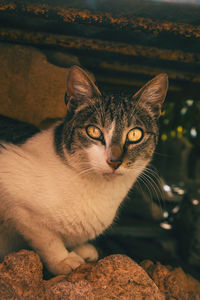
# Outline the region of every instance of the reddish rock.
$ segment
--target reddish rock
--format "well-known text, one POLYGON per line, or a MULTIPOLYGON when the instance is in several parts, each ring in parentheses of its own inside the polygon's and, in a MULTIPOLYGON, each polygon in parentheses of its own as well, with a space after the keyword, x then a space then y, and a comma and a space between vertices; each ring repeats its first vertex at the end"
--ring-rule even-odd
POLYGON ((144 299, 153 300, 164 300, 166 294, 166 299, 178 299, 199 300, 200 283, 191 277, 187 275, 180 269, 173 269, 171 273, 169 269, 159 264, 154 265, 151 261, 142 262, 144 269, 127 256, 123 255, 111 255, 93 264, 88 264, 82 265, 73 272, 67 276, 58 276, 48 280, 43 280, 42 265, 38 255, 34 251, 21 250, 20 252, 9 254, 0 265, 0 299, 12 299, 55 300, 63 299, 76 300, 109 300, 113 299, 136 300, 144 299), (181 288, 179 280, 183 280, 181 288))
POLYGON ((32 251, 23 250, 17 253, 10 254, 4 258, 4 261, 0 265, 0 299, 35 299, 34 296, 42 296, 44 292, 44 287, 42 277, 43 277, 42 270, 42 264, 38 255, 32 251))
POLYGON ((111 255, 99 261, 97 264, 85 265, 81 266, 67 277, 69 281, 75 283, 85 280, 92 286, 95 299, 160 299, 164 299, 164 296, 160 292, 157 287, 154 283, 147 275, 141 267, 128 257, 123 255, 111 255))
POLYGON ((146 271, 152 279, 156 284, 160 290, 162 292, 166 295, 166 299, 195 300, 200 300, 200 282, 195 279, 191 276, 187 274, 185 274, 181 268, 173 268, 170 266, 163 266, 158 262, 154 264, 152 261, 147 260, 142 262, 141 265, 146 271))

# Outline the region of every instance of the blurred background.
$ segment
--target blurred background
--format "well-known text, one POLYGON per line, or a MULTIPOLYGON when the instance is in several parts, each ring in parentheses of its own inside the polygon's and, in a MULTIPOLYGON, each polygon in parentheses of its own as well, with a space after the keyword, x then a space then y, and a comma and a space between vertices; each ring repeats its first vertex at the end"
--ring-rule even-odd
MULTIPOLYGON (((177 266, 181 266, 196 277, 200 279, 200 94, 200 0, 155 1, 123 0, 1 0, 0 5, 0 114, 32 124, 39 128, 43 128, 55 118, 63 117, 65 113, 64 97, 67 73, 71 65, 79 65, 89 71, 96 80, 99 87, 105 91, 119 91, 133 93, 153 77, 163 72, 169 75, 169 90, 160 121, 160 140, 152 163, 138 181, 123 204, 113 226, 95 241, 102 256, 114 253, 125 253, 138 262, 147 259, 177 266)), ((15 139, 29 130, 26 124, 21 124, 20 131, 16 125, 10 129, 15 139)))

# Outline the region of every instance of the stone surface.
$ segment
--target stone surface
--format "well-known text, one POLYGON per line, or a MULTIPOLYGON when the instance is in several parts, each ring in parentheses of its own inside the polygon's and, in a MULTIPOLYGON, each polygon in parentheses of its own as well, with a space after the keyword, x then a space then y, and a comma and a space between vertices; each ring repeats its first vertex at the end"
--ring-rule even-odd
POLYGON ((190 275, 186 275, 181 268, 173 268, 169 266, 163 266, 158 262, 154 264, 152 261, 147 260, 142 262, 141 265, 146 271, 152 279, 156 284, 160 290, 160 291, 164 293, 167 299, 196 300, 200 299, 200 283, 190 275))
POLYGON ((3 263, 0 264, 0 299, 35 299, 34 297, 38 296, 43 294, 44 288, 42 277, 42 264, 40 260, 38 255, 31 251, 22 250, 21 252, 11 254, 5 257, 3 263))
POLYGON ((35 48, 25 46, 0 43, 0 59, 1 63, 0 82, 0 114, 2 114, 16 119, 29 122, 36 125, 39 125, 41 121, 47 118, 62 117, 65 115, 66 109, 64 101, 64 98, 66 90, 66 81, 68 72, 68 68, 62 68, 54 65, 48 62, 45 55, 35 48))
POLYGON ((159 291, 157 287, 151 279, 147 275, 141 267, 128 257, 123 255, 111 255, 101 260, 96 264, 87 265, 83 265, 76 270, 68 276, 68 281, 75 283, 83 281, 81 280, 86 280, 92 287, 95 299, 164 299, 164 297, 159 291))
POLYGON ((151 261, 144 261, 140 266, 127 256, 123 255, 112 255, 100 260, 96 263, 82 265, 73 272, 67 276, 60 276, 54 277, 49 280, 43 280, 42 265, 38 255, 32 251, 22 250, 17 253, 9 254, 0 265, 0 299, 46 299, 50 300, 65 299, 112 300, 110 299, 139 300, 146 299, 150 300, 179 299, 198 300, 200 293, 200 282, 187 275, 179 268, 175 269, 163 266, 158 263, 154 265, 151 261))

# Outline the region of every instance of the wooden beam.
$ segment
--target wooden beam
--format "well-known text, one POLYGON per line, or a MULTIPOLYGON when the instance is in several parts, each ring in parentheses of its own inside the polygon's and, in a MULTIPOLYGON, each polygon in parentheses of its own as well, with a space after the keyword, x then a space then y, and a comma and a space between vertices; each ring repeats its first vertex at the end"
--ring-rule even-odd
POLYGON ((181 23, 154 20, 149 18, 135 17, 132 14, 128 16, 121 15, 117 14, 113 14, 109 12, 104 12, 85 9, 65 8, 65 6, 50 5, 37 3, 33 4, 24 1, 20 1, 18 4, 16 1, 8 1, 2 0, 0 4, 0 12, 5 14, 9 14, 21 16, 27 16, 27 18, 31 16, 40 17, 47 20, 56 20, 65 24, 81 24, 106 26, 118 30, 122 30, 126 31, 129 30, 137 32, 150 33, 156 36, 163 34, 170 34, 182 38, 187 39, 191 39, 189 38, 200 40, 200 26, 196 25, 181 23))
MULTIPOLYGON (((96 78, 97 82, 100 82, 104 84, 109 84, 118 86, 122 86, 126 87, 130 89, 130 87, 135 87, 139 88, 143 86, 146 82, 147 81, 142 80, 133 80, 125 78, 126 77, 120 78, 112 77, 104 75, 98 75, 97 73, 96 78)), ((181 91, 181 87, 179 86, 180 87, 171 84, 169 87, 169 91, 174 92, 179 92, 181 91)))
POLYGON ((101 40, 95 39, 91 39, 80 37, 53 34, 41 32, 33 32, 22 30, 18 30, 7 28, 0 28, 0 40, 6 42, 12 42, 31 45, 37 46, 58 47, 65 49, 72 50, 86 51, 88 54, 92 52, 102 52, 106 54, 113 55, 121 55, 131 57, 145 57, 151 59, 161 60, 193 64, 200 65, 200 53, 185 52, 180 50, 161 49, 154 47, 150 47, 138 45, 132 45, 125 43, 120 43, 101 40))
POLYGON ((169 78, 173 80, 186 81, 192 82, 195 83, 200 83, 200 74, 197 74, 193 72, 182 71, 174 70, 176 69, 162 68, 149 66, 145 65, 143 66, 135 64, 123 64, 119 62, 110 62, 103 60, 102 59, 99 66, 103 69, 105 69, 120 72, 124 72, 129 73, 146 75, 151 76, 155 76, 159 74, 164 72, 168 74, 169 78))

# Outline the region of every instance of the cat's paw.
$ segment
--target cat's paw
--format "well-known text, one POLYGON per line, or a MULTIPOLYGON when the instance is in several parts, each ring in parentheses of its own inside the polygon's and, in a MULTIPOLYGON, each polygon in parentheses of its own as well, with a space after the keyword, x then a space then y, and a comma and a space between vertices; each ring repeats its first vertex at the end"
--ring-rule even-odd
POLYGON ((94 246, 91 244, 87 243, 82 245, 81 245, 77 247, 74 249, 72 250, 75 252, 80 256, 86 261, 88 262, 92 262, 97 261, 98 257, 98 252, 94 246))
POLYGON ((50 268, 52 273, 56 275, 65 275, 69 273, 75 269, 82 264, 86 263, 85 262, 84 259, 73 251, 71 252, 70 252, 66 258, 60 262, 50 268))

